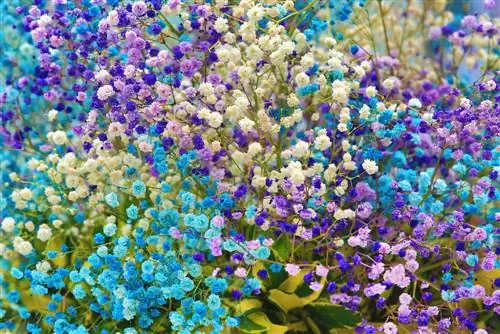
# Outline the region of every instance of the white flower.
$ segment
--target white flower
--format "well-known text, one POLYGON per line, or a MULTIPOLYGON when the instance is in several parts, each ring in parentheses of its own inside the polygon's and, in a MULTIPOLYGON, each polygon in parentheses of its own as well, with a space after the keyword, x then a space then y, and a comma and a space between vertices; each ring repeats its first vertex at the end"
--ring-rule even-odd
POLYGON ((221 126, 223 120, 222 115, 218 112, 211 112, 207 119, 209 125, 214 128, 217 128, 221 126))
POLYGON ((298 106, 300 103, 300 102, 296 95, 292 93, 287 98, 287 102, 288 106, 293 108, 294 107, 298 106))
POLYGON ((484 329, 479 329, 475 331, 474 334, 488 334, 488 332, 484 329))
POLYGON ((40 17, 38 21, 39 26, 45 27, 46 26, 50 25, 52 23, 52 19, 49 15, 45 14, 41 16, 40 17))
POLYGON ((359 111, 360 117, 360 118, 367 119, 370 114, 370 109, 365 103, 359 111))
POLYGON ((42 224, 39 229, 37 233, 37 238, 42 241, 44 242, 49 240, 52 236, 52 232, 49 226, 45 224, 42 224))
POLYGON ((337 168, 335 164, 331 164, 325 169, 324 173, 324 177, 326 181, 331 182, 336 175, 337 168))
POLYGON ((32 199, 32 194, 31 190, 27 188, 22 188, 24 189, 20 190, 19 194, 23 200, 27 201, 32 199))
POLYGON ((16 243, 14 247, 17 252, 25 256, 31 253, 33 249, 33 248, 32 244, 28 241, 23 240, 16 243))
POLYGON ((343 104, 348 102, 348 100, 350 92, 350 86, 346 81, 336 80, 332 83, 332 97, 334 101, 343 104))
POLYGON ((97 96, 99 100, 104 101, 106 100, 113 95, 114 95, 114 91, 111 85, 104 85, 99 88, 97 92, 97 96))
POLYGON ((254 156, 258 154, 262 151, 262 147, 260 143, 256 142, 254 142, 250 144, 248 148, 248 154, 253 157, 254 156))
POLYGON ((247 270, 245 268, 241 267, 237 269, 236 268, 235 275, 238 277, 243 278, 247 276, 247 270))
POLYGON ((343 219, 352 219, 355 217, 355 213, 353 210, 349 209, 344 210, 342 209, 337 209, 334 214, 334 218, 338 220, 343 219))
POLYGON ((395 83, 393 78, 389 78, 385 80, 384 79, 383 86, 385 87, 389 90, 391 90, 394 86, 395 83))
POLYGON ((7 217, 2 220, 1 227, 5 232, 12 232, 14 228, 15 224, 15 220, 11 217, 7 217))
POLYGON ((305 177, 301 169, 292 169, 292 170, 290 173, 290 179, 293 184, 299 186, 303 184, 305 180, 305 177))
POLYGON ((293 151, 293 155, 298 158, 300 158, 306 156, 309 152, 309 143, 301 140, 294 146, 293 151))
POLYGON ((33 232, 35 228, 35 224, 31 221, 27 221, 29 222, 26 222, 24 226, 29 232, 33 232))
POLYGON ((51 266, 49 262, 45 261, 41 261, 36 264, 36 270, 38 271, 46 274, 51 268, 51 266))
POLYGON ((337 129, 341 132, 347 132, 348 130, 347 125, 344 123, 340 123, 337 125, 337 129))
POLYGON ((377 90, 374 86, 370 86, 366 88, 366 93, 365 91, 366 96, 370 97, 374 97, 376 95, 377 91, 377 90))
POLYGON ((255 122, 246 117, 245 117, 239 121, 239 125, 243 131, 247 132, 251 131, 254 127, 255 126, 255 122))
POLYGON ((412 301, 412 297, 408 294, 407 293, 403 293, 399 296, 399 300, 401 304, 409 305, 412 301))
POLYGON ((111 27, 112 26, 117 26, 119 23, 119 16, 117 11, 115 10, 111 10, 113 11, 109 12, 107 19, 111 27))
POLYGON ((462 98, 460 102, 460 106, 465 109, 467 110, 467 109, 471 108, 472 105, 470 100, 466 98, 462 98))
POLYGON ((257 61, 263 58, 263 51, 255 44, 251 44, 246 50, 246 56, 251 60, 257 61))
POLYGON ((59 130, 51 133, 51 138, 53 142, 57 145, 63 145, 67 143, 68 141, 66 134, 64 131, 59 130))
POLYGON ((309 83, 310 81, 309 76, 303 72, 300 73, 296 75, 295 80, 298 86, 303 86, 309 83))
POLYGON ((109 78, 110 80, 111 76, 109 72, 103 69, 100 70, 100 71, 95 74, 95 78, 101 83, 106 82, 109 78))
POLYGON ((53 109, 48 112, 48 117, 49 121, 54 121, 56 118, 58 114, 58 111, 54 109, 53 109))
POLYGON ((215 21, 214 26, 215 30, 219 33, 223 33, 227 31, 228 29, 228 21, 226 18, 220 17, 215 21))
POLYGON ((408 105, 411 107, 419 109, 422 108, 422 104, 420 100, 416 98, 412 98, 411 100, 410 98, 408 105))
POLYGON ((398 332, 397 327, 392 322, 388 322, 383 325, 383 330, 385 334, 397 334, 398 332))
POLYGON ((362 166, 365 171, 370 175, 372 175, 378 172, 378 167, 375 161, 367 159, 363 162, 362 166))
POLYGON ((322 151, 328 149, 331 145, 332 144, 329 137, 328 136, 323 134, 323 135, 318 136, 315 140, 314 145, 315 148, 322 151))

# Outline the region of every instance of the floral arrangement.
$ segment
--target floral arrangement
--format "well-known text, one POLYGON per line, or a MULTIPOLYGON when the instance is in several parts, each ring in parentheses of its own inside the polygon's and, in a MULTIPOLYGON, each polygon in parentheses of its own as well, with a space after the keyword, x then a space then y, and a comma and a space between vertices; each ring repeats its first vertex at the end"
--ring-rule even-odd
POLYGON ((500 329, 500 192, 498 181, 500 169, 500 23, 495 0, 485 0, 475 12, 465 3, 449 1, 327 0, 219 0, 205 1, 159 0, 0 0, 3 19, 0 34, 0 159, 0 282, 0 329, 2 333, 110 334, 159 333, 498 333, 500 329))

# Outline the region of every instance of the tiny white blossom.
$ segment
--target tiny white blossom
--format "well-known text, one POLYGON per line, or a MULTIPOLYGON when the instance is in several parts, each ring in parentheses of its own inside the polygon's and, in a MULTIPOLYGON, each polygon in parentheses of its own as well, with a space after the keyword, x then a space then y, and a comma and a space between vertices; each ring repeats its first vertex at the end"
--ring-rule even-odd
POLYGON ((378 172, 378 167, 375 161, 367 159, 363 162, 362 166, 365 171, 370 175, 372 175, 378 172))

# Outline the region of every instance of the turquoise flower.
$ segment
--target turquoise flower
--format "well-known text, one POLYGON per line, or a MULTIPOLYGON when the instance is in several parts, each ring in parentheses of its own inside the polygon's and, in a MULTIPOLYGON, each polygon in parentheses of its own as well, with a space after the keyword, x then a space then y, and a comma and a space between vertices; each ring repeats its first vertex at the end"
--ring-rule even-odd
POLYGON ((131 220, 137 219, 138 215, 138 210, 137 206, 136 206, 132 204, 126 210, 126 211, 128 218, 133 219, 131 220))
POLYGON ((137 180, 136 182, 135 180, 132 186, 132 194, 137 197, 141 197, 145 194, 146 190, 145 184, 141 181, 137 180))
POLYGON ((208 307, 212 310, 215 310, 219 308, 221 305, 220 299, 218 295, 212 294, 208 297, 207 302, 208 307))
POLYGON ((477 255, 473 254, 468 254, 465 260, 468 265, 472 267, 476 265, 478 265, 477 264, 479 260, 477 255))
POLYGON ((112 192, 105 196, 105 200, 108 205, 114 208, 118 207, 119 203, 118 201, 118 197, 116 193, 112 192))

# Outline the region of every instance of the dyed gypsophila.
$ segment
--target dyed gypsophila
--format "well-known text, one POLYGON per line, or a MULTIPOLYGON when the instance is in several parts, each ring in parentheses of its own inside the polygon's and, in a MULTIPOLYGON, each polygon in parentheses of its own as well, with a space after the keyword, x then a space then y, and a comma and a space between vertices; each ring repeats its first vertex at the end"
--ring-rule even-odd
POLYGON ((412 1, 399 6, 380 1, 251 1, 200 3, 177 1, 55 1, 16 8, 29 48, 38 49, 36 61, 12 68, 2 99, 2 147, 20 150, 18 154, 4 153, 1 234, 2 274, 1 327, 14 332, 103 333, 219 332, 235 327, 244 332, 284 333, 291 331, 322 333, 347 327, 361 333, 448 333, 462 330, 482 334, 500 326, 494 316, 500 314, 499 272, 498 149, 498 18, 474 15, 454 16, 443 0, 429 7, 412 1), (415 47, 429 44, 430 57, 415 47), (404 16, 404 26, 396 24, 404 16))

